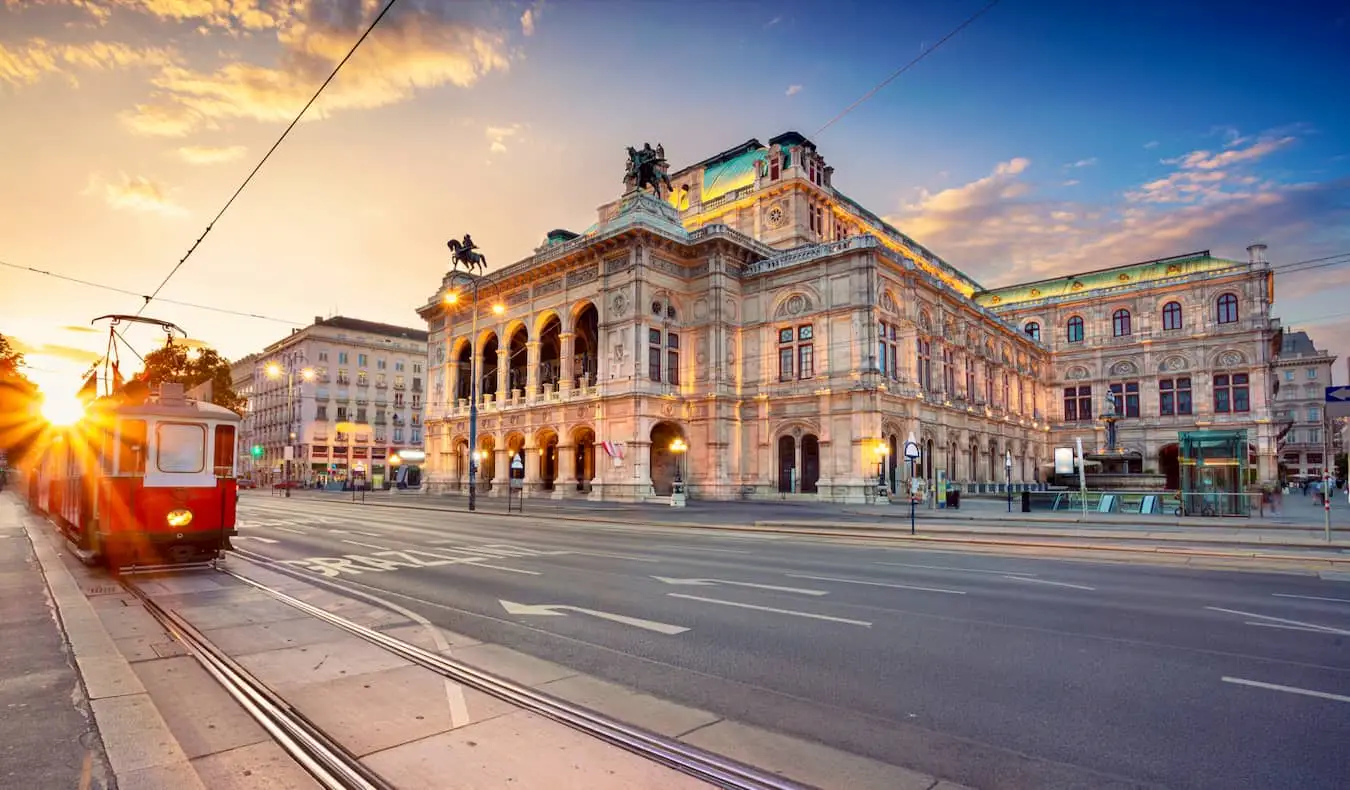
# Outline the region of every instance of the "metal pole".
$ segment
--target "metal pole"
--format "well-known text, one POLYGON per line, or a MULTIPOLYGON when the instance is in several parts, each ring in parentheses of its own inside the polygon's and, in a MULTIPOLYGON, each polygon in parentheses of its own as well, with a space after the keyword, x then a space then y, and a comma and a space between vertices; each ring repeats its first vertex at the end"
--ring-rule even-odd
MULTIPOLYGON (((292 430, 293 406, 292 401, 294 370, 294 359, 293 354, 287 362, 287 396, 286 447, 292 448, 292 430)), ((283 449, 284 479, 284 490, 286 499, 291 497, 290 480, 291 461, 286 458, 283 449)))
POLYGON ((909 458, 909 475, 911 482, 911 490, 910 494, 911 506, 911 535, 916 535, 916 500, 912 489, 914 472, 914 459, 909 458))
POLYGON ((477 336, 478 296, 478 282, 476 277, 473 281, 473 291, 471 341, 471 390, 469 444, 469 488, 468 511, 476 511, 476 506, 477 450, 477 427, 479 388, 477 336))
POLYGON ((1011 513, 1012 500, 1010 474, 1011 476, 1011 461, 1010 450, 1008 455, 1005 455, 1005 464, 1007 500, 1007 512, 1011 513))

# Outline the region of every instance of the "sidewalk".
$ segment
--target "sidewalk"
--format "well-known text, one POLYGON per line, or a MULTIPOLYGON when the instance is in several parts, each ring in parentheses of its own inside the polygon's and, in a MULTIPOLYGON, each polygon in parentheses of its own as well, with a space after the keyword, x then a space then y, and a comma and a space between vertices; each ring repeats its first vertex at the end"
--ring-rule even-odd
POLYGON ((0 786, 8 788, 110 788, 113 784, 102 738, 94 722, 88 695, 76 667, 45 578, 24 527, 24 507, 10 495, 0 495, 0 712, 0 786))

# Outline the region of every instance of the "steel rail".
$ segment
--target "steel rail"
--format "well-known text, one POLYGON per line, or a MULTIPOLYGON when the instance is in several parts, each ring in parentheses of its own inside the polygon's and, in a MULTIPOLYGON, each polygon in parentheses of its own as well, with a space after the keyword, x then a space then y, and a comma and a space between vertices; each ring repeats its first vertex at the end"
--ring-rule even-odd
MULTIPOLYGON (((454 681, 570 727, 631 752, 728 790, 811 790, 807 786, 679 741, 649 732, 417 646, 355 623, 226 568, 218 568, 221 572, 264 592, 293 607, 342 629, 454 681)), ((309 581, 323 581, 298 574, 285 566, 262 557, 234 549, 235 555, 261 566, 309 581)))
POLYGON ((268 733, 279 746, 328 790, 393 790, 393 786, 365 766, 355 757, 229 657, 180 615, 163 607, 130 580, 124 578, 121 583, 140 600, 150 614, 174 636, 186 645, 204 668, 268 733))

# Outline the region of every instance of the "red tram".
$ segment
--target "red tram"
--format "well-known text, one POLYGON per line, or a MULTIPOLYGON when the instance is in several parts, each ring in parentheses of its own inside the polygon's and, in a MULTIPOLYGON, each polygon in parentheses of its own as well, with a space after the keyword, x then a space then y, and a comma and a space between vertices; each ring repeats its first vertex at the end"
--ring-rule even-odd
POLYGON ((229 537, 235 534, 237 491, 235 476, 235 446, 240 416, 224 407, 184 397, 182 385, 165 383, 153 391, 136 381, 128 387, 92 402, 82 420, 50 436, 28 477, 30 505, 52 517, 75 545, 77 553, 87 561, 102 560, 114 570, 134 565, 177 564, 207 560, 230 548, 229 537))

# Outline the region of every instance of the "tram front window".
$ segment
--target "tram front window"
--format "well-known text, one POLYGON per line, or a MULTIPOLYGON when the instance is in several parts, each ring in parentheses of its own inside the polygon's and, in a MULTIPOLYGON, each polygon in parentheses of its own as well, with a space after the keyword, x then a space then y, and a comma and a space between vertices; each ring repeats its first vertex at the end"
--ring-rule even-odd
POLYGON ((234 473, 235 429, 234 425, 216 425, 214 436, 214 474, 218 477, 232 477, 234 473))
POLYGON ((156 428, 157 464, 159 471, 169 473, 199 473, 203 471, 205 458, 205 426, 201 424, 179 423, 162 423, 156 428))

